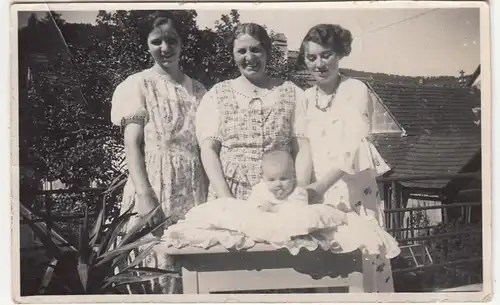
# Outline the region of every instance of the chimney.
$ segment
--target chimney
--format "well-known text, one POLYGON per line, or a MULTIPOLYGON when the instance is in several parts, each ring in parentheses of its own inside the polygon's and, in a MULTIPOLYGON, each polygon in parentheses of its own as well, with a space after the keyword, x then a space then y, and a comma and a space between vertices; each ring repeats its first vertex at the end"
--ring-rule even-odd
POLYGON ((466 73, 462 70, 459 71, 459 76, 458 81, 460 85, 461 87, 462 85, 462 87, 466 85, 467 81, 465 74, 466 73))
POLYGON ((273 37, 273 44, 277 46, 283 53, 284 58, 287 59, 288 57, 288 52, 287 37, 282 33, 276 33, 273 37))

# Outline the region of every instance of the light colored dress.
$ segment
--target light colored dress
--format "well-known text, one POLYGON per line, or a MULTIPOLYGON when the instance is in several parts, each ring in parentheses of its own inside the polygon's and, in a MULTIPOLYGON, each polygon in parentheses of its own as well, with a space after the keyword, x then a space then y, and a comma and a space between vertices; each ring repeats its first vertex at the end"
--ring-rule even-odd
POLYGON ((308 205, 308 194, 306 189, 301 187, 296 187, 286 198, 282 199, 277 199, 271 191, 270 191, 263 180, 254 186, 248 199, 250 203, 260 204, 266 202, 272 205, 291 204, 308 205))
MULTIPOLYGON (((204 96, 198 109, 196 121, 197 138, 200 144, 208 138, 218 140, 221 144, 220 159, 225 179, 232 193, 237 199, 246 200, 250 194, 252 187, 262 180, 261 168, 262 156, 266 151, 279 148, 291 151, 292 138, 304 136, 304 121, 305 115, 304 92, 291 82, 286 81, 274 87, 261 96, 257 96, 244 86, 238 84, 236 80, 228 80, 217 84, 204 96)), ((216 195, 212 187, 209 187, 209 199, 215 199, 216 195)))
MULTIPOLYGON (((318 101, 318 89, 316 85, 305 91, 308 100, 307 111, 307 132, 310 142, 312 154, 314 173, 314 179, 320 179, 335 166, 345 172, 344 176, 326 192, 323 199, 325 204, 331 204, 344 211, 355 211, 360 214, 368 215, 371 219, 375 218, 380 226, 384 227, 384 218, 383 205, 380 199, 376 177, 390 170, 370 141, 372 105, 368 87, 360 81, 353 79, 342 77, 341 82, 334 96, 330 107, 327 107, 329 100, 318 101)), ((369 279, 370 285, 369 289, 374 292, 393 292, 393 283, 391 267, 389 260, 379 255, 368 257, 365 267, 365 274, 369 279)))
MULTIPOLYGON (((170 217, 169 221, 174 222, 184 217, 185 213, 193 207, 206 201, 207 191, 207 182, 202 165, 198 146, 195 135, 195 115, 199 102, 206 91, 202 84, 186 76, 182 84, 175 84, 167 79, 162 75, 152 69, 148 69, 130 76, 117 86, 112 99, 111 120, 114 125, 121 126, 131 121, 140 122, 144 127, 144 140, 143 147, 148 179, 158 198, 165 214, 170 217)), ((167 269, 171 268, 174 263, 170 257, 161 253, 161 246, 154 249, 147 261, 147 266, 167 269)), ((125 186, 121 208, 122 212, 126 211, 136 199, 136 193, 130 177, 125 186)), ((156 281, 151 288, 153 293, 166 293, 171 285, 172 278, 162 278, 161 281, 156 281)), ((127 226, 129 230, 137 219, 133 217, 127 226)))

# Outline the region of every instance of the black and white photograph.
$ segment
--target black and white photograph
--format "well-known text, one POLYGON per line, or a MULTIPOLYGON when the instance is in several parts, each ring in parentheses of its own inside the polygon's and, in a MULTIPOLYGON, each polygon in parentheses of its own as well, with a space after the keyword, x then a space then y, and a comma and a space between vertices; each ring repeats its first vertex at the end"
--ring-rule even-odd
POLYGON ((12 254, 14 299, 22 303, 105 300, 125 302, 242 301, 298 301, 365 302, 425 300, 483 301, 491 292, 491 189, 489 7, 485 2, 427 2, 370 3, 199 3, 17 4, 12 7, 13 60, 12 124, 12 254))

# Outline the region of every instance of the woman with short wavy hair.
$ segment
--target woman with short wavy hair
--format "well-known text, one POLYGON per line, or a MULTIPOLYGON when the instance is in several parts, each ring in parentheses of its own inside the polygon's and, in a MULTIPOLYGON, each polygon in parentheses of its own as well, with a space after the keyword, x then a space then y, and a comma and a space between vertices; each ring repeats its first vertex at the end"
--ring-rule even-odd
POLYGON ((229 45, 234 61, 240 72, 239 77, 218 83, 203 97, 197 112, 196 124, 197 136, 201 149, 201 154, 205 170, 210 181, 209 198, 224 197, 234 197, 238 199, 247 200, 251 190, 262 178, 261 167, 262 157, 265 152, 278 148, 291 152, 295 158, 298 184, 308 184, 310 180, 310 159, 307 140, 304 136, 305 101, 303 91, 291 82, 271 77, 266 72, 266 67, 271 57, 271 40, 263 26, 253 23, 244 23, 237 26, 229 45))
MULTIPOLYGON (((308 126, 307 133, 310 142, 313 165, 313 182, 309 187, 313 194, 313 200, 317 203, 331 204, 342 210, 366 215, 377 220, 380 226, 384 226, 384 212, 375 178, 389 169, 369 139, 371 131, 372 103, 369 88, 361 81, 340 75, 339 70, 339 62, 351 53, 352 36, 350 31, 336 24, 319 24, 309 30, 302 41, 299 57, 299 63, 306 67, 317 83, 305 91, 308 102, 307 115, 308 126)), ((393 292, 393 283, 390 262, 381 255, 365 260, 364 274, 372 285, 367 289, 373 292, 393 292)))

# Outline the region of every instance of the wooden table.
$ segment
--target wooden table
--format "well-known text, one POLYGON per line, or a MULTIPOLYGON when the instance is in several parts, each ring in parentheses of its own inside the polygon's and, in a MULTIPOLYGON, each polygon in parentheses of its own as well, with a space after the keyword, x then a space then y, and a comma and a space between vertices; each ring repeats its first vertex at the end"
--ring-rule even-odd
POLYGON ((178 257, 182 264, 182 277, 184 294, 202 294, 218 292, 235 292, 284 289, 315 288, 322 292, 331 287, 345 287, 348 292, 366 292, 364 286, 361 253, 357 251, 346 254, 335 254, 321 250, 313 251, 302 250, 297 256, 293 256, 285 249, 276 250, 272 245, 258 244, 251 249, 240 251, 230 251, 220 246, 205 249, 185 247, 181 249, 169 248, 167 253, 178 257))

